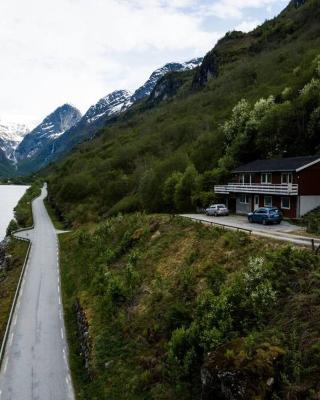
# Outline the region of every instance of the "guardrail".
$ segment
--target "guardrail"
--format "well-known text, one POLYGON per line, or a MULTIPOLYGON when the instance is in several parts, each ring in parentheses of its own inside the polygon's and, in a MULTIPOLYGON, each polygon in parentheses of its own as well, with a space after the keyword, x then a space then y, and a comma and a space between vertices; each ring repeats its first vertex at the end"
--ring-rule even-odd
MULTIPOLYGON (((217 226, 224 229, 234 230, 238 231, 242 231, 246 232, 251 235, 252 234, 252 230, 246 228, 236 227, 232 225, 228 225, 219 223, 217 222, 204 219, 197 218, 191 217, 186 217, 189 219, 195 222, 203 223, 208 224, 213 226, 217 226)), ((175 217, 177 217, 184 218, 180 216, 178 216, 180 215, 175 215, 175 217)))
MULTIPOLYGON (((13 317, 20 292, 20 290, 24 276, 30 253, 32 245, 31 240, 15 236, 15 239, 29 242, 29 245, 27 251, 22 269, 20 275, 16 290, 8 319, 6 328, 2 342, 0 353, 0 367, 1 367, 5 353, 7 343, 13 317)), ((18 230, 11 233, 11 237, 21 232, 31 230, 35 228, 33 224, 31 227, 18 230)))

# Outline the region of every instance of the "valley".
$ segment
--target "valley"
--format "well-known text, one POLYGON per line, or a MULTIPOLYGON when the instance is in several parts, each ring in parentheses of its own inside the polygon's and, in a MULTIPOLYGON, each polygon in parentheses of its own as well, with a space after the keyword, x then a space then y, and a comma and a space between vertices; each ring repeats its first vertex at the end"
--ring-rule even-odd
MULTIPOLYGON (((10 360, 0 368, 0 400, 34 399, 44 400, 48 389, 52 399, 105 400, 314 400, 319 399, 320 349, 320 281, 319 226, 320 120, 320 0, 291 0, 279 14, 246 33, 239 30, 228 31, 205 56, 181 63, 171 62, 154 71, 144 85, 135 90, 112 90, 82 114, 76 107, 67 103, 59 107, 31 131, 0 127, 0 175, 3 182, 29 182, 31 186, 17 206, 7 233, 36 224, 35 231, 28 233, 33 241, 20 318, 19 332, 8 349, 10 360), (224 203, 225 217, 204 216, 207 206, 224 203), (259 209, 266 214, 259 225, 252 225, 259 209), (34 381, 31 392, 24 389, 24 383, 34 381), (44 301, 36 302, 37 289, 44 301), (36 380, 29 370, 30 365, 34 368, 36 380), (65 232, 56 238, 56 230, 65 232), (206 221, 220 223, 211 226, 206 221)), ((12 255, 16 269, 3 271, 4 280, 0 280, 0 304, 5 298, 6 310, 0 321, 4 324, 24 251, 23 244, 8 236, 6 254, 12 255)))

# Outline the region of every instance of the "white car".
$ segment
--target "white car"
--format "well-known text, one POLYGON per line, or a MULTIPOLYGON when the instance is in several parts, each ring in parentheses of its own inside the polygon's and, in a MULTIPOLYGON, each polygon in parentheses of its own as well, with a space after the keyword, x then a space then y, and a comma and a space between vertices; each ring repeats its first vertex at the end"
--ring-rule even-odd
POLYGON ((211 216, 228 216, 229 214, 229 210, 226 205, 222 204, 214 204, 216 205, 212 205, 205 210, 206 211, 206 215, 211 216))

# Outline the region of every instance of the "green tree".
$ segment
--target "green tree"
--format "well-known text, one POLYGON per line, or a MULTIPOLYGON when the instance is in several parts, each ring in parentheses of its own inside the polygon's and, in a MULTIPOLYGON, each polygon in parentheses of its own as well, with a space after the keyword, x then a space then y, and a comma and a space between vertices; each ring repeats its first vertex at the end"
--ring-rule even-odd
POLYGON ((175 201, 176 208, 181 211, 192 211, 193 207, 192 197, 196 190, 198 173, 194 166, 190 165, 186 170, 179 182, 177 183, 174 197, 175 201))
POLYGON ((175 209, 175 194, 176 188, 178 184, 181 180, 183 176, 183 174, 179 172, 174 172, 172 175, 167 178, 163 186, 162 196, 163 198, 164 203, 169 210, 175 209))

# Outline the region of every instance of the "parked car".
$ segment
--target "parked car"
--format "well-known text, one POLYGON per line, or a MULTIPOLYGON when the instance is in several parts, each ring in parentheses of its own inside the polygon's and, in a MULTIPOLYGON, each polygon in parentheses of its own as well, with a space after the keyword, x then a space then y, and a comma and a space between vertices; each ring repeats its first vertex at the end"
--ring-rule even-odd
POLYGON ((217 205, 212 205, 205 210, 207 216, 225 216, 229 215, 229 211, 226 205, 222 204, 215 204, 217 205))
POLYGON ((263 207, 265 208, 260 208, 255 211, 248 214, 248 219, 250 223, 262 223, 263 225, 272 224, 279 224, 281 223, 283 219, 283 215, 280 209, 279 209, 275 207, 263 207))

